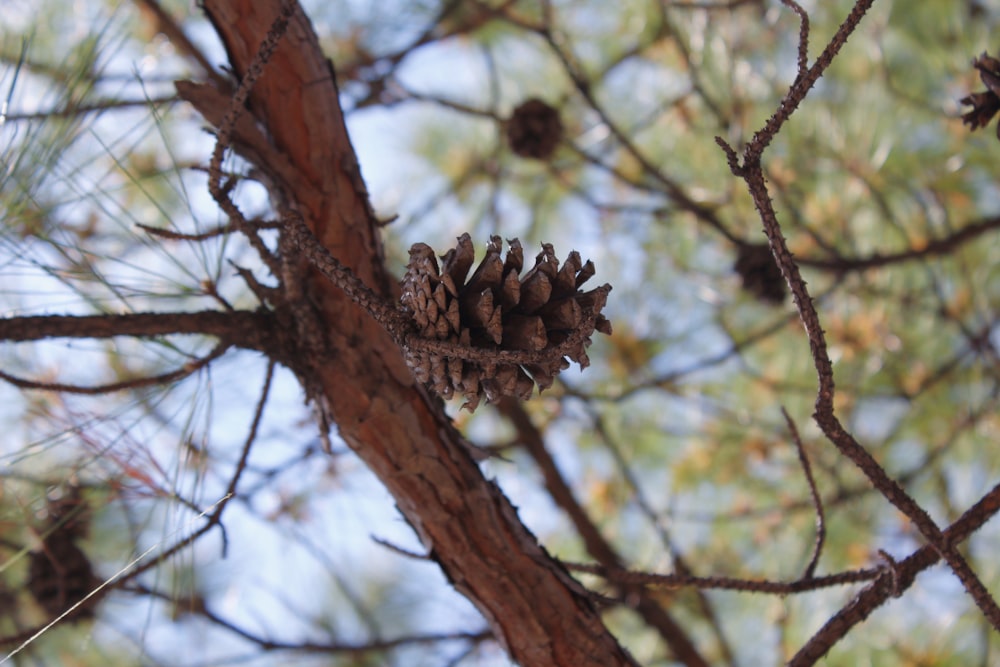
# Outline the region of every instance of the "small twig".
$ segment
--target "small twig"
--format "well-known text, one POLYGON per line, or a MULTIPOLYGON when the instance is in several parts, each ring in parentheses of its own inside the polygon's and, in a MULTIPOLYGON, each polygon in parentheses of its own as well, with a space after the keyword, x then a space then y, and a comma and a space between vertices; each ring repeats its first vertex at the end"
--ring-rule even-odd
POLYGON ((84 386, 60 383, 39 382, 20 378, 0 370, 0 379, 21 389, 49 391, 85 395, 98 395, 176 382, 196 372, 224 354, 232 344, 228 342, 221 342, 205 357, 187 362, 180 369, 159 375, 144 377, 96 386, 84 386))
POLYGON ((763 0, 733 0, 714 2, 699 2, 679 0, 672 0, 664 3, 665 6, 674 9, 692 10, 715 11, 728 11, 744 5, 753 5, 762 4, 763 0))
POLYGON ((208 517, 208 525, 218 525, 223 528, 222 547, 222 557, 226 558, 228 549, 228 538, 221 522, 222 513, 228 504, 236 495, 236 487, 245 469, 251 448, 256 439, 264 408, 269 396, 276 362, 272 358, 268 365, 262 389, 255 410, 248 435, 244 443, 240 458, 237 462, 223 498, 216 505, 214 510, 208 517))
POLYGON ((354 302, 365 310, 399 343, 404 341, 409 330, 409 320, 403 312, 391 306, 354 274, 352 270, 337 259, 322 245, 296 212, 287 210, 283 215, 285 233, 295 250, 300 253, 318 270, 354 302))
POLYGON ((783 4, 790 8, 799 16, 800 22, 800 27, 798 49, 798 58, 797 65, 798 71, 797 80, 802 78, 806 75, 808 68, 808 46, 810 26, 807 12, 794 0, 782 0, 783 4))
POLYGON ((885 550, 879 549, 877 553, 886 563, 886 568, 889 572, 891 576, 892 586, 892 597, 897 598, 901 597, 902 593, 902 589, 900 585, 899 563, 885 550))
POLYGON ((762 129, 756 132, 744 151, 744 166, 758 163, 763 152, 804 99, 808 93, 832 62, 872 5, 875 0, 858 0, 831 40, 812 66, 805 71, 804 75, 799 76, 779 104, 775 112, 768 120, 762 129))
MULTIPOLYGON (((136 226, 151 235, 171 240, 188 241, 200 242, 212 238, 229 234, 238 230, 235 226, 231 224, 219 225, 212 229, 205 232, 194 234, 189 234, 151 226, 141 223, 136 223, 136 226)), ((264 222, 258 223, 250 222, 249 225, 255 229, 275 229, 279 228, 279 223, 273 222, 264 222)))
POLYGON ((246 236, 252 246, 275 275, 280 274, 280 264, 254 229, 250 225, 223 186, 221 165, 225 152, 229 146, 237 121, 242 113, 253 86, 264 71, 264 67, 277 47, 287 27, 289 19, 295 11, 296 3, 286 0, 254 57, 238 88, 231 98, 229 108, 221 123, 208 169, 209 173, 208 189, 213 198, 228 216, 231 224, 246 236))
POLYGON ((219 303, 226 311, 235 312, 235 307, 224 297, 219 293, 216 281, 209 279, 205 279, 201 284, 204 294, 211 297, 219 303))
POLYGON ((779 595, 785 595, 813 591, 820 589, 862 582, 871 581, 883 574, 884 568, 880 567, 849 571, 818 577, 806 577, 790 582, 734 578, 735 577, 706 577, 676 574, 662 574, 617 570, 601 565, 562 562, 568 569, 600 576, 611 582, 619 584, 653 586, 661 588, 676 589, 691 587, 702 589, 715 589, 779 595))
POLYGON ((250 270, 240 266, 229 260, 230 264, 262 304, 273 303, 280 298, 280 288, 268 286, 259 282, 250 270))
POLYGON ((810 463, 796 426, 786 409, 782 406, 781 411, 786 421, 798 454, 810 491, 811 497, 816 513, 816 537, 812 556, 802 575, 802 579, 812 579, 819 560, 825 540, 826 533, 824 509, 821 497, 816 486, 810 463))
POLYGON ((431 560, 430 556, 409 550, 399 546, 383 538, 372 535, 371 538, 374 542, 398 554, 410 559, 423 561, 427 561, 431 560))
POLYGON ((98 114, 111 110, 119 110, 140 107, 144 108, 154 106, 175 104, 181 100, 177 95, 149 99, 123 100, 106 100, 94 102, 89 104, 71 105, 63 108, 25 113, 14 113, 6 115, 3 121, 11 123, 24 121, 41 120, 56 118, 75 118, 87 114, 98 114))
POLYGON ((252 349, 263 349, 272 332, 272 317, 266 313, 245 311, 228 312, 206 310, 194 312, 157 312, 81 316, 65 315, 46 315, 0 318, 0 341, 23 342, 55 338, 107 338, 115 336, 147 337, 186 334, 214 336, 227 340, 240 347, 252 349))

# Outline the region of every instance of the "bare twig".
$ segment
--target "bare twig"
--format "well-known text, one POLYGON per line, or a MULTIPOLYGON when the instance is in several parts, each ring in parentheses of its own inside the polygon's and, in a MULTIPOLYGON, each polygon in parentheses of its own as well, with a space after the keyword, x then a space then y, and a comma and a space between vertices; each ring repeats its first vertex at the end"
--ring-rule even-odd
POLYGON ((428 555, 408 550, 385 539, 375 536, 370 537, 375 543, 380 545, 393 552, 410 559, 422 561, 430 561, 432 560, 428 555))
POLYGON ((0 370, 0 379, 21 389, 40 390, 85 395, 98 395, 176 382, 196 372, 224 354, 232 345, 228 342, 221 342, 206 356, 199 359, 194 359, 184 364, 182 368, 166 373, 154 376, 136 378, 108 384, 92 386, 83 386, 60 383, 41 382, 22 379, 0 370))
POLYGON ((808 67, 809 18, 805 10, 794 0, 782 0, 783 4, 790 8, 798 15, 800 22, 800 26, 797 67, 798 71, 798 78, 805 77, 808 67))
POLYGON ((929 240, 918 248, 912 248, 895 252, 881 253, 875 252, 868 256, 820 258, 798 257, 797 261, 802 266, 841 273, 852 271, 863 271, 914 260, 946 255, 962 245, 976 239, 982 235, 1000 229, 1000 217, 994 216, 968 223, 949 235, 929 240))
POLYGON ((86 104, 72 105, 62 108, 50 109, 27 113, 13 113, 5 116, 5 122, 13 122, 52 119, 53 118, 75 118, 87 114, 96 114, 111 110, 119 110, 133 108, 144 108, 152 106, 171 105, 181 100, 176 95, 151 99, 121 100, 103 100, 86 104))
MULTIPOLYGON (((476 633, 448 633, 404 636, 393 639, 381 640, 351 644, 343 642, 335 642, 327 643, 297 640, 288 642, 270 639, 237 625, 212 611, 204 603, 196 605, 192 612, 204 617, 216 625, 255 644, 264 651, 285 651, 295 653, 322 654, 337 655, 341 654, 362 656, 369 653, 382 652, 403 646, 465 640, 478 643, 492 638, 492 634, 487 631, 476 633)), ((168 602, 177 602, 176 595, 153 589, 141 584, 132 584, 123 590, 140 595, 155 597, 168 602)))
POLYGON ((287 27, 288 22, 295 10, 296 3, 287 0, 282 3, 281 11, 276 18, 231 99, 229 108, 220 125, 216 143, 208 168, 209 174, 208 189, 213 198, 228 216, 231 224, 244 234, 274 275, 280 275, 280 264, 254 229, 250 225, 231 198, 223 183, 221 166, 224 155, 229 146, 236 123, 243 111, 248 97, 254 85, 263 72, 266 64, 275 50, 287 27))
POLYGON ((783 406, 781 410, 793 439, 809 488, 813 505, 816 511, 816 537, 812 556, 802 575, 803 580, 812 578, 821 555, 826 533, 824 510, 822 500, 816 486, 810 463, 796 425, 786 410, 783 406))
POLYGON ((677 574, 662 574, 616 570, 600 565, 573 563, 564 563, 568 569, 601 576, 612 582, 621 584, 651 586, 669 588, 687 588, 730 590, 743 592, 785 595, 807 592, 837 586, 869 581, 875 579, 883 574, 884 568, 880 567, 849 571, 817 577, 806 577, 790 582, 736 578, 732 577, 707 577, 677 574))
POLYGON ((884 497, 911 519, 919 531, 941 554, 994 628, 1000 630, 1000 607, 961 554, 954 549, 928 514, 896 481, 892 479, 874 458, 843 426, 834 411, 834 376, 825 336, 819 317, 798 267, 786 243, 770 197, 761 165, 762 154, 784 124, 805 98, 808 92, 830 64, 856 28, 874 0, 859 0, 814 65, 793 84, 763 128, 757 132, 744 150, 742 165, 738 164, 735 151, 720 138, 716 140, 725 151, 734 174, 744 179, 762 221, 775 259, 792 292, 794 301, 806 330, 819 382, 814 418, 828 439, 863 472, 884 497))
POLYGON ((322 245, 296 212, 287 210, 283 216, 285 224, 284 229, 295 250, 302 254, 318 270, 353 301, 364 309, 399 343, 405 340, 409 328, 408 319, 404 313, 390 305, 354 274, 352 270, 337 259, 322 245))
MULTIPOLYGON (((233 224, 218 225, 214 228, 202 233, 192 234, 184 233, 147 225, 140 223, 136 223, 136 226, 151 235, 171 240, 186 241, 193 241, 198 242, 229 234, 237 230, 233 224)), ((262 223, 249 222, 248 224, 256 229, 277 229, 280 224, 272 222, 260 222, 262 223)))
MULTIPOLYGON (((855 626, 863 621, 876 609, 882 605, 892 596, 896 596, 910 586, 918 573, 939 562, 940 554, 933 545, 925 545, 905 559, 896 562, 896 566, 890 570, 883 567, 883 573, 851 600, 849 604, 832 617, 808 641, 788 663, 789 667, 809 667, 818 661, 855 626)), ((959 544, 1000 511, 1000 485, 997 485, 943 532, 948 544, 959 544)))
POLYGON ((696 2, 681 0, 665 0, 663 4, 667 7, 675 9, 711 11, 728 11, 746 5, 758 5, 763 4, 763 0, 733 0, 714 2, 707 1, 703 2, 696 2))

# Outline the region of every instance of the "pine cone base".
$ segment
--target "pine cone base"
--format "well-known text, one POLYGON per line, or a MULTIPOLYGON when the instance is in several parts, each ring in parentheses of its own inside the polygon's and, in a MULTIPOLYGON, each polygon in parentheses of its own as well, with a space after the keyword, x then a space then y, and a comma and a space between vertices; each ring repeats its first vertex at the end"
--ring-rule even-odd
POLYGON ((543 244, 533 267, 520 277, 524 262, 522 246, 517 239, 510 240, 506 256, 501 260, 502 238, 492 236, 484 258, 466 281, 475 257, 470 235, 465 234, 458 238, 458 245, 443 256, 440 266, 431 247, 418 242, 410 250, 410 260, 402 284, 402 306, 412 319, 415 332, 406 346, 406 360, 416 378, 447 400, 457 394, 466 398, 463 407, 473 412, 484 397, 492 403, 507 395, 528 400, 537 384, 540 391, 550 387, 556 375, 575 361, 583 368, 590 364, 586 352, 594 330, 610 335, 611 324, 601 313, 612 286, 606 284, 585 293, 578 288, 596 273, 591 261, 584 263, 574 250, 561 266, 550 244, 543 244))

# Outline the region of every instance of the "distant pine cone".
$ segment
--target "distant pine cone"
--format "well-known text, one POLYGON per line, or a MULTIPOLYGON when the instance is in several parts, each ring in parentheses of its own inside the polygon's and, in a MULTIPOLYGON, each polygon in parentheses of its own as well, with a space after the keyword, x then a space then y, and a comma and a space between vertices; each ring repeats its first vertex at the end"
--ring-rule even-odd
POLYGON ((507 139, 512 150, 518 155, 522 157, 546 160, 551 157, 563 136, 563 127, 558 111, 540 99, 532 98, 515 108, 507 124, 507 139))
POLYGON ((63 487, 57 495, 50 495, 47 500, 45 512, 45 523, 49 526, 58 526, 59 531, 76 539, 85 538, 89 531, 92 514, 87 502, 83 497, 83 488, 73 483, 63 487))
MULTIPOLYGON (((972 130, 985 127, 1000 110, 1000 61, 984 52, 981 56, 973 60, 973 66, 980 73, 980 78, 987 90, 980 92, 974 92, 960 100, 961 104, 970 105, 974 108, 962 115, 962 122, 969 125, 972 130)), ((1000 139, 1000 124, 997 128, 997 135, 1000 139)))
POLYGON ((760 300, 777 305, 784 302, 787 292, 787 286, 779 268, 776 263, 767 244, 745 244, 740 246, 734 269, 741 276, 743 288, 757 296, 760 300))
MULTIPOLYGON (((30 553, 28 582, 27 587, 32 596, 51 617, 57 616, 81 600, 95 588, 98 583, 93 573, 91 563, 81 549, 75 543, 72 536, 58 531, 45 538, 42 550, 30 553)), ((83 605, 66 617, 72 621, 92 616, 93 611, 91 606, 83 605)))
POLYGON ((484 395, 490 403, 505 395, 528 399, 537 383, 540 391, 552 385, 555 376, 570 365, 565 356, 585 367, 590 363, 585 351, 594 330, 610 335, 611 324, 601 313, 612 286, 604 285, 584 293, 577 289, 595 273, 592 262, 583 263, 578 252, 572 251, 561 268, 550 244, 544 244, 533 268, 520 278, 524 254, 519 240, 510 240, 505 260, 500 259, 502 239, 494 235, 488 245, 486 256, 466 282, 475 255, 469 234, 462 234, 455 248, 444 254, 440 268, 431 247, 421 243, 413 245, 403 285, 402 306, 412 316, 418 335, 425 344, 407 346, 405 359, 419 381, 426 383, 445 399, 457 392, 467 399, 463 407, 474 410, 484 395))
MULTIPOLYGON (((46 535, 43 539, 41 550, 30 553, 27 588, 39 605, 52 617, 58 616, 87 595, 98 585, 89 560, 75 542, 86 534, 89 528, 90 512, 78 486, 74 486, 59 497, 48 501, 46 509, 46 535)), ((92 616, 93 610, 91 605, 82 605, 66 618, 70 620, 78 620, 92 616)))

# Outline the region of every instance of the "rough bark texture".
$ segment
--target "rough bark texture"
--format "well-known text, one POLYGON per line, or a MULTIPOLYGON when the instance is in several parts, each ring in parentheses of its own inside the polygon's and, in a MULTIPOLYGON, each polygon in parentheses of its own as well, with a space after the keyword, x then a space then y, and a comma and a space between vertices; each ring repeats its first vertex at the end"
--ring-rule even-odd
MULTIPOLYGON (((373 321, 320 276, 314 275, 304 288, 327 326, 327 358, 318 361, 322 388, 343 439, 381 479, 429 551, 457 589, 478 607, 512 657, 522 665, 603 666, 635 664, 606 628, 586 593, 541 547, 496 485, 485 479, 439 404, 414 382, 397 347, 373 321)), ((376 225, 342 117, 334 75, 307 18, 299 10, 293 18, 279 48, 252 93, 249 112, 264 129, 278 164, 273 164, 278 189, 297 206, 320 241, 373 288, 390 295, 394 282, 384 269, 376 225)), ((207 0, 203 6, 226 46, 234 72, 244 72, 280 8, 277 0, 207 0)), ((213 123, 223 91, 189 88, 187 96, 213 123)), ((249 128, 235 141, 252 145, 249 128)))

